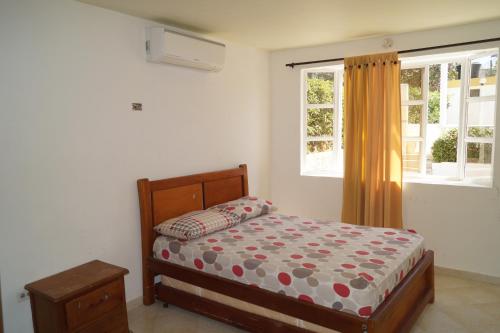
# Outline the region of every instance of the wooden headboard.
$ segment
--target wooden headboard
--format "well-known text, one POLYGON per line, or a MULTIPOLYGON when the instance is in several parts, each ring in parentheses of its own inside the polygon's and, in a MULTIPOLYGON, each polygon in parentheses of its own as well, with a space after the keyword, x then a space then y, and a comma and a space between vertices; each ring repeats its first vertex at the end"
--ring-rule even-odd
POLYGON ((248 177, 246 164, 242 164, 238 168, 172 178, 151 181, 147 179, 141 179, 137 180, 138 185, 141 221, 142 254, 143 264, 143 275, 148 273, 147 262, 152 255, 155 234, 153 227, 167 219, 178 216, 191 211, 205 209, 218 204, 243 197, 248 195, 248 177))

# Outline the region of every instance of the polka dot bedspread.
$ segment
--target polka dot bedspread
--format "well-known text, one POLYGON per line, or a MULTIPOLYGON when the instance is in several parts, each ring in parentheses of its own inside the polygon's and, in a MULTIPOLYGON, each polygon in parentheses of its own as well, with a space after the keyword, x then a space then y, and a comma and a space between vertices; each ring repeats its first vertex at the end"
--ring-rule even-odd
POLYGON ((164 236, 157 237, 154 244, 154 253, 156 258, 250 285, 309 302, 364 317, 369 317, 425 253, 423 237, 410 230, 406 230, 357 226, 330 221, 275 214, 268 214, 248 220, 231 228, 188 241, 182 241, 164 236))

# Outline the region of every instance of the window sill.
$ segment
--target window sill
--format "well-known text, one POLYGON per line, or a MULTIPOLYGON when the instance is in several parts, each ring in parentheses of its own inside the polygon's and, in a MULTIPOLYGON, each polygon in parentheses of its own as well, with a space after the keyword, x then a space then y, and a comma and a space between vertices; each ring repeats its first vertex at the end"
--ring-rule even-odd
MULTIPOLYGON (((472 179, 458 180, 454 180, 435 178, 420 178, 416 176, 412 177, 407 177, 403 180, 403 184, 407 183, 412 184, 420 184, 439 185, 461 187, 465 187, 482 188, 489 189, 494 188, 491 181, 486 184, 476 183, 472 179)), ((339 173, 331 172, 320 172, 317 171, 313 172, 301 172, 300 176, 305 177, 330 178, 343 179, 343 174, 339 173)))
POLYGON ((343 173, 337 172, 319 171, 316 171, 312 172, 302 172, 301 171, 300 176, 306 177, 310 177, 329 178, 338 178, 343 179, 343 173))

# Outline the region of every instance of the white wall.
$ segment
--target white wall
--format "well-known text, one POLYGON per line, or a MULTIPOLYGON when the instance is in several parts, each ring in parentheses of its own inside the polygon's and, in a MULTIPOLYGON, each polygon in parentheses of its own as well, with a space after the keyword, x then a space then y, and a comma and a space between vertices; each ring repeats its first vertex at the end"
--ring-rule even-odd
MULTIPOLYGON (((320 46, 271 52, 271 82, 272 134, 271 187, 273 200, 284 212, 314 217, 332 217, 340 221, 342 202, 342 178, 300 177, 300 69, 306 67, 285 68, 285 63, 386 52, 382 47, 382 37, 320 46)), ((500 250, 500 135, 496 136, 496 155, 495 188, 491 189, 407 183, 404 187, 404 223, 406 227, 415 229, 426 237, 427 247, 436 251, 436 264, 445 267, 474 272, 500 277, 500 261, 498 257, 500 250)), ((392 36, 395 48, 402 50, 444 44, 497 37, 500 30, 500 20, 478 24, 392 36)), ((497 128, 499 128, 500 112, 497 112, 497 128)))
POLYGON ((17 303, 15 295, 26 283, 95 258, 127 267, 131 273, 126 277, 127 299, 134 299, 142 294, 140 274, 140 232, 136 180, 143 177, 155 179, 233 167, 244 162, 249 166, 250 192, 265 196, 269 193, 268 171, 270 138, 268 52, 233 44, 228 45, 225 69, 217 74, 176 67, 146 63, 144 59, 144 28, 149 22, 69 0, 1 0, 0 5, 0 267, 6 333, 32 332, 29 302, 17 303), (130 112, 131 102, 143 102, 144 112, 130 112))

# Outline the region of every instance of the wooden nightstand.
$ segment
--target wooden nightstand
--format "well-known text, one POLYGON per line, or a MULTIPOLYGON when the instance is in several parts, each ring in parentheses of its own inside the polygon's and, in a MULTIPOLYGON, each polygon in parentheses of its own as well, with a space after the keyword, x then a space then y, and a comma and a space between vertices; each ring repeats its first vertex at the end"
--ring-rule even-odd
POLYGON ((29 284, 24 287, 30 292, 32 314, 35 333, 70 333, 74 332, 83 333, 129 333, 126 305, 124 282, 124 276, 129 270, 96 260, 29 284))

